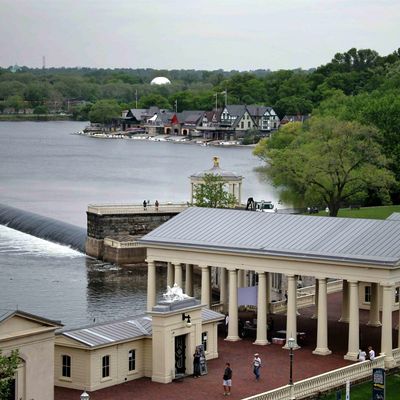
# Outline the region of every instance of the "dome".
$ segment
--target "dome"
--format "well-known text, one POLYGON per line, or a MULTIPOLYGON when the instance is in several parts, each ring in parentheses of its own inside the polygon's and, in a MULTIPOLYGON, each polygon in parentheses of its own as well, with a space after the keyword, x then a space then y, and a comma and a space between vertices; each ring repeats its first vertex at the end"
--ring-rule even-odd
POLYGON ((171 84, 171 82, 168 78, 164 77, 155 77, 151 82, 150 84, 153 85, 158 85, 171 84))
POLYGON ((206 174, 210 174, 218 176, 221 176, 224 181, 242 181, 243 177, 239 175, 234 172, 224 170, 220 168, 219 161, 219 157, 213 157, 213 167, 210 169, 191 175, 190 178, 193 181, 198 181, 203 179, 206 174))

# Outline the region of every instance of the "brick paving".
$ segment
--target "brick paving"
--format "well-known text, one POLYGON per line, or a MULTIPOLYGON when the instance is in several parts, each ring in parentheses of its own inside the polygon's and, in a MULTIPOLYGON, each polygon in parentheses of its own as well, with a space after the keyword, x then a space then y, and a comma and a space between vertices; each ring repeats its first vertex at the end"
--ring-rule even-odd
MULTIPOLYGON (((252 344, 254 339, 247 338, 238 342, 228 342, 219 337, 219 359, 208 361, 208 374, 196 379, 188 377, 179 382, 167 384, 154 383, 148 378, 143 378, 90 393, 91 400, 158 400, 162 399, 171 400, 181 400, 214 399, 223 398, 222 378, 225 362, 230 362, 233 373, 232 400, 240 399, 279 387, 287 384, 289 379, 289 352, 276 344, 265 346, 257 346, 252 344), (254 352, 259 352, 263 363, 260 381, 256 383, 251 366, 254 352)), ((293 377, 294 381, 300 380, 351 364, 342 358, 347 351, 348 324, 336 322, 340 316, 341 302, 341 292, 328 295, 329 333, 329 347, 333 353, 328 356, 318 356, 311 354, 315 347, 316 328, 317 320, 309 318, 313 312, 313 307, 301 310, 301 314, 298 318, 298 331, 304 331, 307 335, 307 340, 301 349, 294 351, 293 377)), ((364 324, 368 321, 368 312, 360 309, 360 345, 364 348, 369 345, 373 346, 378 354, 380 349, 380 328, 369 327, 364 324)), ((55 387, 55 400, 78 400, 82 391, 55 387)), ((282 315, 274 315, 274 330, 285 329, 286 317, 282 315)), ((399 312, 394 312, 393 317, 393 325, 397 326, 399 312)), ((397 347, 397 330, 392 332, 394 337, 394 347, 397 347)))

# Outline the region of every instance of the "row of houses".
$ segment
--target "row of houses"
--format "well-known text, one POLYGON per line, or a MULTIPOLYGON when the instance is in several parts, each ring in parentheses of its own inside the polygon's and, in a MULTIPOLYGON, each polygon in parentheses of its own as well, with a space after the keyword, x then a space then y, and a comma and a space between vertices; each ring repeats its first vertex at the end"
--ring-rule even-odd
POLYGON ((225 107, 211 111, 187 110, 178 113, 156 107, 151 107, 148 109, 132 109, 124 111, 119 122, 124 131, 134 130, 140 128, 144 129, 148 134, 153 135, 164 134, 169 135, 199 137, 212 140, 229 140, 241 138, 249 131, 255 130, 259 131, 261 135, 267 136, 273 131, 278 129, 281 121, 272 107, 253 105, 226 105, 225 107))

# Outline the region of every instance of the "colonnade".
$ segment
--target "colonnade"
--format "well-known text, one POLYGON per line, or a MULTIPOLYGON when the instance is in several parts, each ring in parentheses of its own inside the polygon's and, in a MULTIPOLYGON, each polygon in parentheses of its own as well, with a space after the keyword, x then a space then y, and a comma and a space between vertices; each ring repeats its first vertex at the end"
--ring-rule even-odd
MULTIPOLYGON (((382 326, 381 337, 381 353, 385 355, 385 365, 390 368, 395 364, 392 348, 392 311, 393 295, 395 288, 393 284, 384 284, 372 283, 369 321, 368 324, 374 326, 382 326), (382 293, 382 321, 379 320, 380 302, 380 288, 382 293)), ((226 341, 239 341, 238 324, 232 321, 238 321, 238 287, 246 286, 246 270, 230 267, 225 268, 221 267, 219 276, 220 302, 223 307, 224 312, 228 311, 229 317, 228 331, 226 341)), ((360 345, 359 338, 359 281, 350 280, 343 280, 342 297, 342 307, 340 321, 349 324, 348 337, 348 349, 344 359, 356 361, 360 345)), ((328 324, 327 277, 317 277, 315 283, 315 299, 316 311, 313 317, 317 318, 317 335, 316 346, 313 353, 317 355, 327 355, 331 354, 328 344, 328 324)), ((270 272, 258 272, 257 324, 255 345, 265 345, 269 344, 267 337, 267 317, 271 294, 270 272)), ((295 339, 295 348, 299 348, 297 341, 297 275, 289 274, 287 280, 286 343, 284 347, 287 348, 289 338, 295 339)), ((201 273, 201 303, 210 308, 211 304, 211 267, 207 265, 199 265, 201 273)), ((156 269, 154 260, 147 260, 148 266, 147 307, 150 311, 156 303, 156 269)), ((174 283, 183 288, 183 271, 182 264, 178 262, 167 262, 167 284, 172 287, 174 283)), ((185 264, 185 293, 193 297, 193 264, 185 264)), ((400 348, 400 329, 399 331, 398 345, 400 348)))

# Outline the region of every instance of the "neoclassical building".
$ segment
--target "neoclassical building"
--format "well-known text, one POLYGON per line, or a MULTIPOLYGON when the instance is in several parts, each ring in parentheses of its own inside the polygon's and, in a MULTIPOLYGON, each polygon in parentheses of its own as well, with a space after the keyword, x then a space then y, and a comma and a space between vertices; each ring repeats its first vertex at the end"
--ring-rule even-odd
MULTIPOLYGON (((257 322, 257 333, 255 344, 262 345, 268 344, 266 327, 268 306, 270 302, 270 278, 273 273, 284 274, 287 278, 287 302, 286 345, 289 338, 296 338, 297 328, 297 280, 298 275, 314 277, 316 282, 317 332, 314 355, 327 355, 331 353, 328 340, 327 301, 327 282, 329 278, 343 280, 342 321, 349 323, 348 348, 345 359, 356 361, 360 343, 359 332, 359 309, 360 287, 370 286, 370 325, 381 326, 381 353, 385 355, 385 367, 394 367, 392 343, 392 311, 400 278, 400 222, 395 220, 381 220, 351 219, 253 212, 239 210, 194 208, 188 209, 143 237, 139 242, 147 248, 148 280, 148 295, 147 306, 150 311, 156 303, 156 263, 165 262, 169 282, 175 281, 178 285, 183 286, 183 268, 186 268, 186 291, 190 294, 192 287, 193 264, 201 269, 201 303, 211 307, 211 268, 219 269, 220 302, 228 308, 230 321, 238 320, 238 282, 244 271, 251 271, 258 275, 257 322), (382 320, 379 313, 382 309, 382 320)), ((239 339, 237 324, 229 323, 227 340, 235 341, 239 339)))

